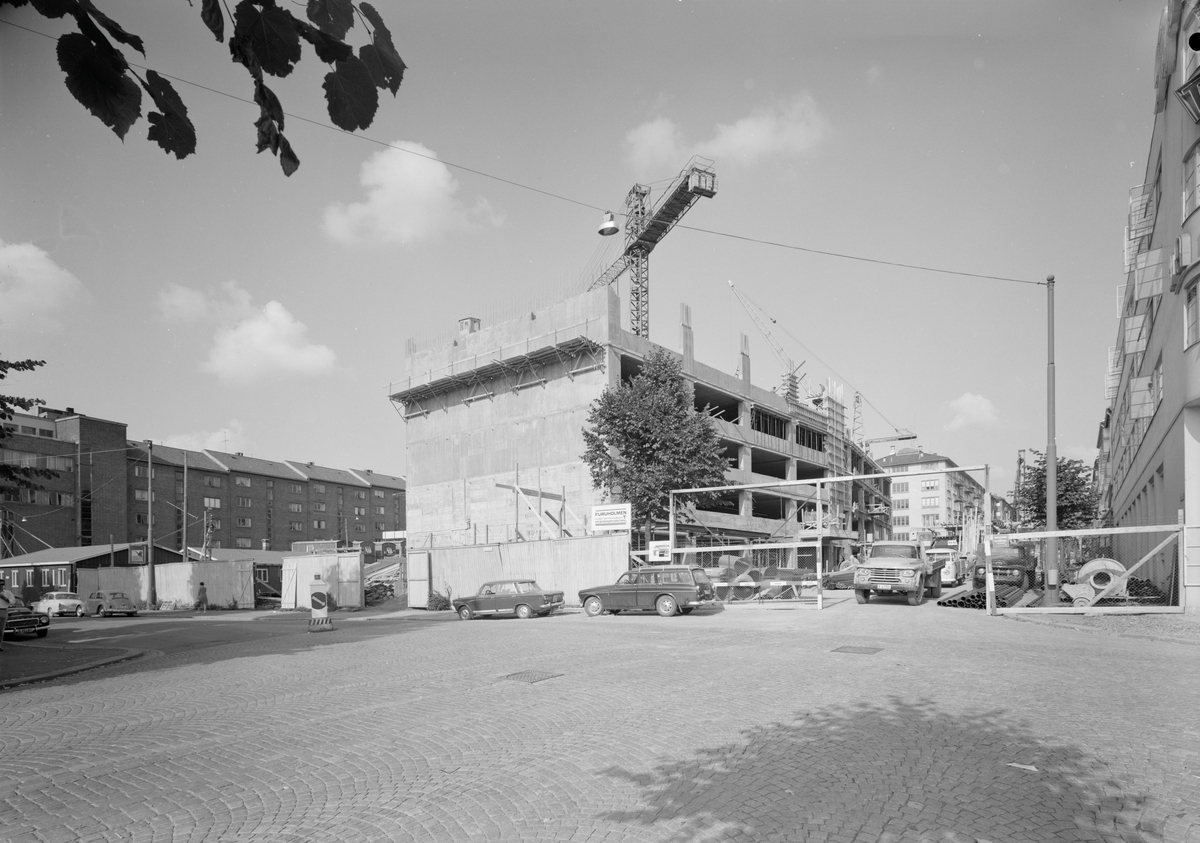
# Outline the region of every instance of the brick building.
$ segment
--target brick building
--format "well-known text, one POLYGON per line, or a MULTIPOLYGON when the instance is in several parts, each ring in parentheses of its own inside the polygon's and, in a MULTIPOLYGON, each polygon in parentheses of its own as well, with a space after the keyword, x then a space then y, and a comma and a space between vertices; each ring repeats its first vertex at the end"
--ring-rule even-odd
POLYGON ((23 491, 0 502, 0 557, 56 547, 147 541, 152 522, 155 543, 163 547, 289 549, 294 541, 337 540, 345 542, 380 541, 386 533, 405 530, 406 483, 402 478, 366 470, 340 469, 293 461, 275 461, 210 450, 193 451, 127 440, 125 423, 92 418, 73 411, 42 408, 37 416, 18 414, 4 426, 8 432, 0 458, 7 463, 56 469, 58 476, 41 482, 43 490, 23 491))

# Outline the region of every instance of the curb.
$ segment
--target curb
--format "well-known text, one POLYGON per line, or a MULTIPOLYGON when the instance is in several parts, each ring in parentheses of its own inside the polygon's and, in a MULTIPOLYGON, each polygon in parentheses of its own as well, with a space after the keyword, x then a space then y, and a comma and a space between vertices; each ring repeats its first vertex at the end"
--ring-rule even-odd
MULTIPOLYGON (((4 680, 0 680, 0 690, 26 684, 58 678, 104 666, 132 660, 156 652, 129 648, 114 648, 109 649, 121 649, 125 652, 118 655, 98 659, 71 667, 48 671, 43 673, 4 680)), ((31 649, 50 649, 52 648, 26 644, 31 649)))
POLYGON ((1200 639, 1192 638, 1180 638, 1161 635, 1109 631, 1092 626, 1073 624, 1060 621, 1044 621, 1033 617, 1014 615, 1006 615, 1005 617, 1020 622, 1031 623, 1047 627, 1068 629, 1080 632, 1139 640, 1156 641, 1196 646, 1200 646, 1200 639))

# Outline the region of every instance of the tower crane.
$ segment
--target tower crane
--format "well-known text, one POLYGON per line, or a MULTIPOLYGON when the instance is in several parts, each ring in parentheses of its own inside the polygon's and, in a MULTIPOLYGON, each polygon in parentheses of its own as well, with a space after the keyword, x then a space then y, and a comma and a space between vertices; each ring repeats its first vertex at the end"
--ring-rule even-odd
MULTIPOLYGON (((668 233, 699 198, 716 196, 717 181, 712 161, 695 156, 670 184, 656 207, 649 208, 650 187, 636 183, 626 196, 626 244, 623 254, 588 287, 590 291, 613 283, 627 268, 631 272, 630 309, 631 333, 648 339, 649 304, 648 297, 648 256, 662 238, 668 233)), ((601 233, 615 233, 615 226, 602 228, 601 233)))
POLYGON ((736 288, 731 279, 728 284, 735 295, 786 369, 782 379, 782 386, 783 396, 791 408, 800 406, 799 389, 800 378, 797 374, 806 361, 796 365, 783 349, 759 314, 756 306, 736 288))
POLYGON ((866 439, 862 440, 860 444, 867 456, 871 456, 870 447, 874 443, 893 441, 904 441, 917 439, 918 437, 914 432, 903 429, 898 429, 895 435, 890 436, 866 439))

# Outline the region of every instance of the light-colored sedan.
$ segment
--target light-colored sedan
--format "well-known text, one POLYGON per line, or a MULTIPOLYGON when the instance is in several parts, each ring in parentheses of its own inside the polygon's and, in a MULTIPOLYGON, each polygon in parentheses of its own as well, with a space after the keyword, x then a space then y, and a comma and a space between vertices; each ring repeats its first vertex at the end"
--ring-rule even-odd
POLYGON ((53 616, 58 615, 74 615, 81 618, 85 613, 83 600, 76 593, 68 592, 46 592, 30 607, 33 611, 53 616))
POLYGON ((126 593, 117 591, 98 591, 90 594, 84 602, 84 610, 86 614, 97 614, 107 616, 114 614, 124 614, 131 616, 137 616, 137 607, 130 599, 126 593))

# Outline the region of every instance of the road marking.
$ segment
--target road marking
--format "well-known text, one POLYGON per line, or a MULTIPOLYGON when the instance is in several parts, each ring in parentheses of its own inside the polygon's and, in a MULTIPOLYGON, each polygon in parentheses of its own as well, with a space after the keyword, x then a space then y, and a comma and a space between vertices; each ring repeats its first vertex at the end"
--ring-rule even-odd
MULTIPOLYGON (((130 637, 148 634, 146 633, 127 633, 123 634, 96 637, 81 639, 68 640, 67 643, 72 644, 76 644, 130 637)), ((155 634, 171 631, 186 629, 186 627, 169 628, 154 630, 155 634)))

